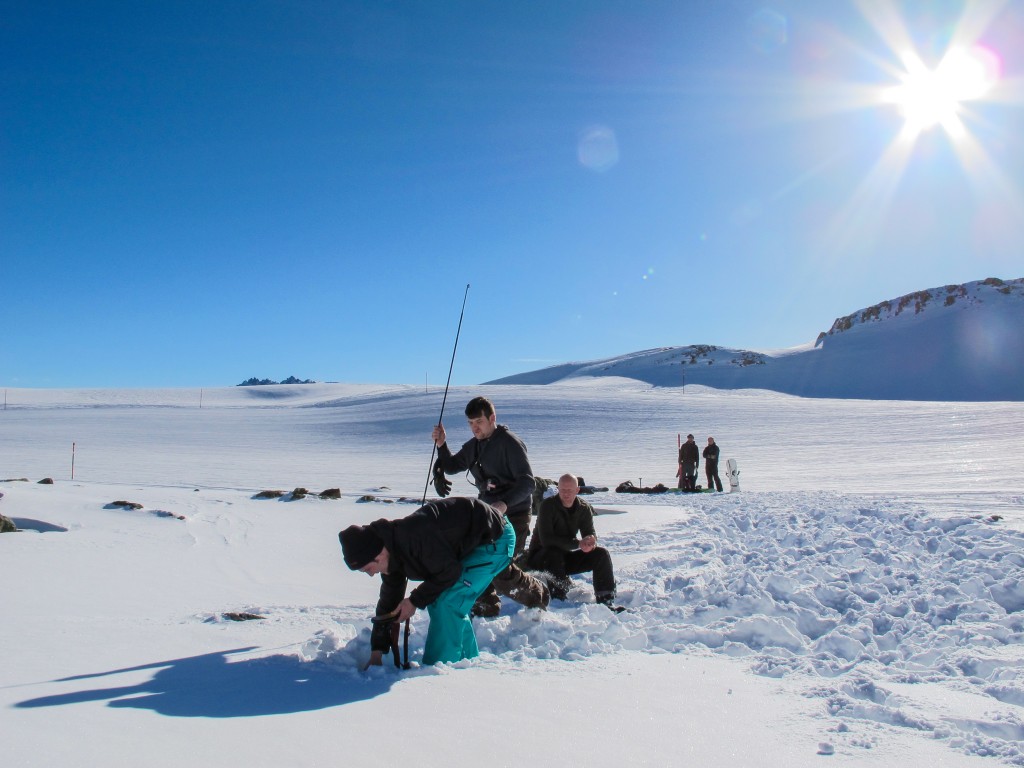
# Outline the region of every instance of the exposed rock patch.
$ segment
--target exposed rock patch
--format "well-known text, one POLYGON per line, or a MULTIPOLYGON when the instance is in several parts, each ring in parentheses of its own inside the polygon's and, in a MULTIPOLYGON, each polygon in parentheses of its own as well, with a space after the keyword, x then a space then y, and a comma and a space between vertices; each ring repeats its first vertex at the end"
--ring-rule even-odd
POLYGON ((227 620, 239 622, 253 620, 262 620, 267 617, 261 615, 247 612, 227 612, 222 614, 222 617, 227 620))
POLYGON ((270 499, 283 497, 286 492, 279 490, 262 490, 253 496, 254 499, 270 499))

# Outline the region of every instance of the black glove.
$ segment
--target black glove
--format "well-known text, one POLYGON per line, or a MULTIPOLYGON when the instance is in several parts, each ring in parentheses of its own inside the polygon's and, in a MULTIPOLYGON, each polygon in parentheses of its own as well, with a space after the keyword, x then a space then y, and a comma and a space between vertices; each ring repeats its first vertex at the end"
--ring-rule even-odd
POLYGON ((451 492, 452 484, 445 475, 440 463, 440 457, 434 464, 432 473, 433 477, 433 485, 439 497, 443 498, 448 496, 451 492))

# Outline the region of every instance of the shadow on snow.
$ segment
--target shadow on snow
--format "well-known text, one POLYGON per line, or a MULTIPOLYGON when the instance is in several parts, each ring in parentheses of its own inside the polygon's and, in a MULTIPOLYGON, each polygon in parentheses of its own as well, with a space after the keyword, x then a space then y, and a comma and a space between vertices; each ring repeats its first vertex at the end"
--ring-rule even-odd
POLYGON ((229 656, 253 651, 253 646, 104 672, 80 675, 53 681, 60 683, 105 677, 144 670, 158 670, 149 681, 127 686, 97 688, 39 697, 14 704, 18 708, 40 708, 107 700, 110 707, 148 709, 165 716, 223 718, 277 715, 317 710, 371 699, 388 691, 397 677, 364 676, 335 669, 318 662, 303 662, 299 657, 284 655, 230 661, 229 656))

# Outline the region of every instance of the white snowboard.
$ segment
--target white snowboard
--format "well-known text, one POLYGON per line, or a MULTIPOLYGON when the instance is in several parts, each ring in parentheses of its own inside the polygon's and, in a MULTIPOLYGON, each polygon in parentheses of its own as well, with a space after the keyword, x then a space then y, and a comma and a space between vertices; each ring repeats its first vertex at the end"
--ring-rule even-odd
POLYGON ((727 476, 730 488, 730 492, 736 492, 740 490, 739 479, 740 472, 735 459, 730 458, 726 462, 726 468, 727 476))

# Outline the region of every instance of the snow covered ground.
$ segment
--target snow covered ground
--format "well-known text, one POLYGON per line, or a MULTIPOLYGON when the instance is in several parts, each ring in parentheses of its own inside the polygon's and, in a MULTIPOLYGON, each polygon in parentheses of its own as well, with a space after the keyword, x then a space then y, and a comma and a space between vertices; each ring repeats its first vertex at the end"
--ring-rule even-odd
MULTIPOLYGON (((545 614, 508 604, 499 618, 476 623, 482 658, 454 666, 361 672, 378 581, 346 570, 335 533, 349 523, 408 514, 423 492, 441 392, 420 387, 318 385, 192 390, 9 390, 0 421, 0 511, 25 531, 0 535, 1 765, 316 766, 400 760, 410 765, 584 765, 819 766, 823 761, 862 766, 1024 766, 1024 409, 1018 403, 951 403, 812 400, 758 391, 662 388, 611 378, 546 386, 452 388, 445 418, 453 444, 469 437, 460 410, 475 393, 493 397, 500 417, 527 441, 536 474, 550 478, 571 470, 595 485, 674 483, 676 433, 713 436, 742 469, 740 493, 648 496, 597 493, 598 533, 614 557, 624 615, 596 606, 586 579, 545 614), (341 488, 342 499, 255 499, 258 490, 341 488), (263 620, 229 621, 231 611, 260 614, 263 620), (136 511, 110 505, 121 499, 143 505, 136 511)), ((419 655, 427 618, 413 617, 412 656, 419 655)), ((469 482, 455 477, 455 493, 471 494, 469 482)))

